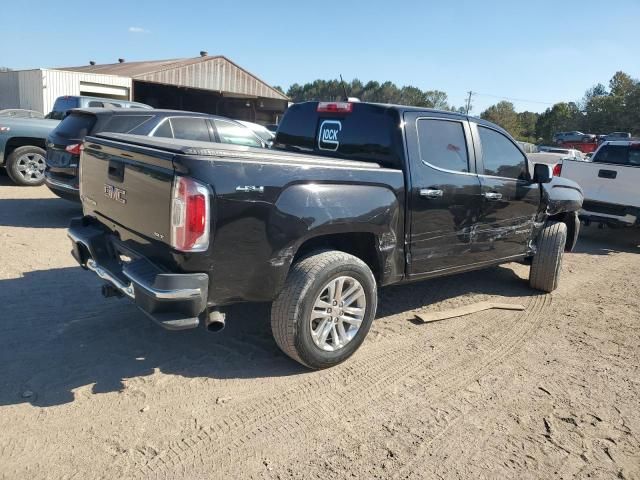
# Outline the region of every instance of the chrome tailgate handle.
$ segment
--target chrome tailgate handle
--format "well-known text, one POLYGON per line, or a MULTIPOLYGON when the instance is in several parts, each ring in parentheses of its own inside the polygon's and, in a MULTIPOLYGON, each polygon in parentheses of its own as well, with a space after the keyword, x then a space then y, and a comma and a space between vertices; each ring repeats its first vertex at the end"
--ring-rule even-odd
POLYGON ((419 190, 419 195, 423 197, 434 199, 435 198, 439 198, 443 197, 443 190, 439 189, 424 188, 419 190))

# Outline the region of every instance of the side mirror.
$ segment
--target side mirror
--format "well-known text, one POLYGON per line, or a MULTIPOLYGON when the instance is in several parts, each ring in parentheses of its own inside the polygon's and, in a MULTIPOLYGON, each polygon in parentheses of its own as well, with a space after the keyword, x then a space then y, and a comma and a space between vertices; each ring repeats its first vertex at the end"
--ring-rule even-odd
POLYGON ((552 176, 551 169, 549 165, 540 163, 536 163, 534 166, 534 171, 532 181, 535 183, 547 183, 551 182, 552 176))

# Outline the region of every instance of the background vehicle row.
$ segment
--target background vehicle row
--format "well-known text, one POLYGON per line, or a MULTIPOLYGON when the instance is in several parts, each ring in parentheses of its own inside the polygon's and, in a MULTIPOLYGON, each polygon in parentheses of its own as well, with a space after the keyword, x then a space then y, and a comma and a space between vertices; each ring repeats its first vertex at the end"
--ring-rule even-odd
POLYGON ((56 195, 69 200, 79 201, 78 167, 82 142, 87 135, 94 135, 101 132, 127 133, 162 138, 174 138, 207 142, 216 142, 265 148, 267 143, 246 127, 227 118, 192 112, 153 109, 149 110, 102 108, 73 109, 48 138, 46 160, 46 184, 56 195))

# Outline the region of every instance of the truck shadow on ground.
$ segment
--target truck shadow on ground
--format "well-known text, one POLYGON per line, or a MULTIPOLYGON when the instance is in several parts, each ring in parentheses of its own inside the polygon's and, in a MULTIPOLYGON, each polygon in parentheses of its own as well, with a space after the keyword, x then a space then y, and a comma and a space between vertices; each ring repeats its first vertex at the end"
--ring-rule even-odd
MULTIPOLYGON (((268 304, 242 304, 230 308, 227 313, 227 328, 216 336, 200 329, 179 332, 168 332, 155 325, 125 299, 103 299, 99 292, 100 281, 78 267, 28 272, 21 278, 0 280, 0 301, 3 306, 0 324, 0 362, 3 372, 0 382, 0 406, 27 402, 40 407, 64 404, 74 401, 76 388, 90 386, 93 393, 115 392, 123 390, 125 380, 151 375, 156 371, 191 378, 232 379, 285 376, 305 374, 306 370, 280 352, 271 336, 268 304)), ((379 316, 384 316, 409 309, 414 309, 445 298, 478 293, 513 296, 537 294, 508 268, 501 267, 486 271, 481 271, 382 289, 379 316)))
POLYGON ((4 226, 30 228, 66 228, 69 224, 71 218, 82 215, 82 210, 80 205, 69 201, 58 198, 27 198, 25 199, 0 199, 0 226, 4 226))
POLYGON ((574 251, 576 253, 582 253, 594 255, 607 255, 618 252, 635 253, 640 253, 640 228, 615 228, 617 229, 605 228, 602 229, 593 224, 588 227, 582 226, 579 239, 574 251))

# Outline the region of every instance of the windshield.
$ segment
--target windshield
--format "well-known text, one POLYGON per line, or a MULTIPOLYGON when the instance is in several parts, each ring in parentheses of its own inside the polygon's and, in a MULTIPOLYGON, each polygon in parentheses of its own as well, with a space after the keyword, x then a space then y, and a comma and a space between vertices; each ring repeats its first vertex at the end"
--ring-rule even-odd
POLYGON ((275 134, 267 129, 267 128, 261 125, 250 122, 237 121, 248 128, 264 141, 268 143, 273 141, 275 134))
POLYGON ((254 133, 260 137, 263 141, 267 142, 271 142, 273 139, 275 135, 264 127, 260 127, 262 128, 254 128, 252 129, 254 133))

